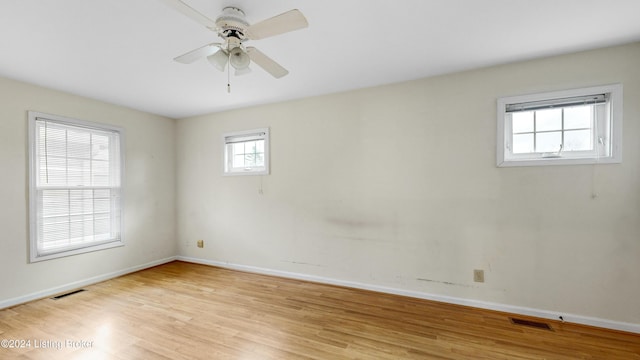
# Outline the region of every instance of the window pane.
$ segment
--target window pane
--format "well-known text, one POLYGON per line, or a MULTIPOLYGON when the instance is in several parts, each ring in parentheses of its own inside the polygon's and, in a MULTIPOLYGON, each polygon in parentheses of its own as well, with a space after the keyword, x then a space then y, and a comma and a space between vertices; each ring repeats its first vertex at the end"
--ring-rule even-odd
POLYGON ((263 153, 260 153, 256 154, 256 163, 255 165, 260 167, 264 167, 264 155, 263 153))
POLYGON ((82 230, 83 234, 91 236, 94 232, 94 226, 93 228, 94 222, 94 218, 92 214, 90 214, 88 215, 83 216, 82 221, 83 222, 82 226, 83 226, 82 230))
POLYGON ((569 107, 565 108, 564 118, 564 125, 565 129, 591 128, 591 111, 592 105, 587 105, 583 106, 579 106, 569 107))
POLYGON ((47 222, 42 225, 42 243, 39 245, 45 249, 52 247, 56 245, 63 245, 68 243, 69 235, 69 217, 60 217, 55 219, 55 221, 47 222))
POLYGON ((91 191, 81 190, 71 190, 69 193, 69 210, 71 215, 80 215, 92 211, 92 203, 91 199, 92 193, 91 191))
POLYGON ((250 154, 245 154, 245 167, 255 167, 256 156, 252 153, 248 153, 250 154))
POLYGON ((561 131, 556 132, 542 133, 536 134, 536 152, 558 152, 562 143, 561 131))
POLYGON ((86 160, 69 158, 71 159, 67 159, 67 185, 71 186, 84 185, 90 185, 90 182, 86 181, 89 177, 90 171, 90 161, 86 160))
POLYGON ((67 156, 74 158, 89 159, 91 152, 90 142, 91 134, 85 131, 78 131, 68 130, 67 133, 67 156))
POLYGON ((67 215, 69 212, 68 203, 69 205, 69 190, 43 190, 41 193, 39 201, 40 201, 42 217, 44 218, 55 217, 63 215, 67 215))
POLYGON ((39 159, 40 169, 40 185, 66 185, 67 181, 66 174, 67 176, 66 165, 66 159, 57 157, 49 156, 43 156, 39 159))
POLYGON ((94 213, 98 214, 101 213, 109 213, 110 211, 110 199, 95 199, 94 202, 95 204, 94 213))
POLYGON ((235 143, 231 146, 233 146, 233 154, 236 155, 240 154, 244 154, 245 150, 244 143, 235 143))
POLYGON ((256 151, 256 141, 247 141, 249 142, 245 142, 245 153, 255 153, 256 151))
POLYGON ((245 163, 245 158, 244 154, 239 154, 241 155, 234 155, 233 159, 233 163, 232 167, 235 168, 243 168, 245 163))
POLYGON ((532 111, 528 111, 526 112, 518 112, 512 113, 512 122, 513 134, 517 133, 532 132, 534 131, 533 122, 534 116, 533 118, 534 112, 532 111))
MULTIPOLYGON (((84 240, 84 235, 83 229, 84 231, 83 216, 81 215, 70 216, 69 231, 69 237, 70 243, 75 243, 80 242, 84 240)), ((93 235, 91 234, 87 234, 88 236, 93 235)), ((86 239, 89 240, 91 239, 86 239)))
POLYGON ((264 140, 260 140, 256 141, 256 151, 259 153, 264 153, 264 140))
POLYGON ((513 150, 512 150, 514 154, 523 153, 530 153, 534 152, 534 143, 533 138, 534 140, 533 134, 523 134, 519 135, 513 135, 513 150))
POLYGON ((104 240, 109 239, 111 232, 111 221, 110 214, 96 214, 94 218, 94 232, 95 240, 104 240))
POLYGON ((93 135, 92 140, 92 158, 96 160, 109 160, 109 139, 107 136, 97 135, 93 135))
POLYGON ((585 151, 592 150, 592 137, 591 130, 576 130, 572 131, 565 131, 565 142, 564 151, 585 151))
POLYGON ((92 185, 97 186, 106 186, 110 185, 110 174, 109 163, 104 161, 92 161, 92 185))
POLYGON ((40 154, 42 155, 62 157, 66 157, 66 132, 65 130, 49 126, 44 126, 40 128, 40 147, 41 145, 40 154))
POLYGON ((540 131, 561 130, 562 126, 562 109, 558 108, 559 109, 554 109, 540 110, 536 111, 536 131, 540 131))

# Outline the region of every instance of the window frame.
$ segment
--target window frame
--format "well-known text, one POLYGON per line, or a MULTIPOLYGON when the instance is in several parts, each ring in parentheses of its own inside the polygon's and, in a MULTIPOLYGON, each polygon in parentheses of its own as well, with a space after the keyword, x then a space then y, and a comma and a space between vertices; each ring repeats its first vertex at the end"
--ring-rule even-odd
MULTIPOLYGON (((124 225, 124 205, 125 201, 124 192, 125 166, 125 133, 123 128, 117 126, 70 118, 62 116, 33 111, 28 111, 29 180, 29 258, 32 263, 112 248, 124 246, 125 242, 124 225), (58 250, 40 253, 38 249, 38 190, 48 186, 38 186, 38 176, 39 172, 37 158, 37 121, 44 119, 52 123, 74 128, 114 133, 118 137, 119 153, 118 159, 119 163, 119 186, 108 185, 103 188, 118 189, 120 200, 119 208, 120 216, 119 223, 120 231, 118 239, 114 239, 91 242, 87 244, 79 244, 58 250)), ((78 188, 78 186, 60 186, 61 190, 78 188)))
MULTIPOLYGON (((496 159, 498 167, 529 166, 586 164, 613 163, 622 163, 622 156, 623 84, 606 85, 525 95, 497 98, 497 128, 496 159), (509 146, 512 134, 511 121, 507 120, 508 109, 509 105, 542 102, 552 102, 556 100, 595 95, 598 94, 607 94, 608 98, 604 103, 605 107, 604 114, 608 118, 592 125, 591 129, 599 128, 595 132, 601 136, 606 133, 605 140, 608 152, 600 155, 601 150, 575 151, 563 152, 561 156, 555 156, 551 153, 535 153, 513 154, 509 146)), ((598 147, 598 140, 594 136, 594 146, 598 147)), ((565 108, 569 106, 558 105, 557 108, 565 108)), ((561 131, 565 131, 564 127, 561 131)))
POLYGON ((270 139, 269 128, 260 128, 258 129, 230 132, 222 135, 223 157, 223 175, 226 176, 263 175, 268 175, 270 172, 270 139), (228 139, 235 138, 241 138, 243 137, 251 138, 250 137, 262 138, 264 141, 264 169, 260 168, 246 168, 242 170, 235 170, 231 167, 232 159, 228 150, 231 143, 228 139))

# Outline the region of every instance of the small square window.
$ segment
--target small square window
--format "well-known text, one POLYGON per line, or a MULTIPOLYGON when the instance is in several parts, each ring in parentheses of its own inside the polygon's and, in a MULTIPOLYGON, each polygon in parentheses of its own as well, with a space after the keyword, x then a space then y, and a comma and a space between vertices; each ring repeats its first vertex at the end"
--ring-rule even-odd
POLYGON ((254 130, 230 133, 224 134, 224 175, 264 175, 269 174, 269 128, 263 128, 254 130))
POLYGON ((523 166, 610 163, 621 163, 622 115, 622 84, 520 96, 498 98, 498 129, 497 162, 498 166, 523 166))

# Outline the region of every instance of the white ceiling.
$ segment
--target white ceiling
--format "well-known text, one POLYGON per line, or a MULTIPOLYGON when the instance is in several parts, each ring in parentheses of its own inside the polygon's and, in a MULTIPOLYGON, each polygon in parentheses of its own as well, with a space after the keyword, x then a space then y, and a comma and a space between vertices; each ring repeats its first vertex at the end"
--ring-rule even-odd
POLYGON ((267 1, 233 0, 185 0, 189 5, 214 19, 224 6, 235 6, 244 10, 249 22, 254 23, 293 8, 299 8, 309 20, 309 28, 250 43, 290 70, 290 74, 278 81, 254 65, 252 74, 231 78, 232 94, 226 92, 227 74, 219 72, 204 59, 189 65, 174 62, 172 58, 219 39, 215 34, 158 0, 0 0, 0 75, 173 118, 179 118, 242 107, 397 82, 492 65, 636 41, 640 40, 640 0, 335 0, 313 1, 273 0, 267 1))

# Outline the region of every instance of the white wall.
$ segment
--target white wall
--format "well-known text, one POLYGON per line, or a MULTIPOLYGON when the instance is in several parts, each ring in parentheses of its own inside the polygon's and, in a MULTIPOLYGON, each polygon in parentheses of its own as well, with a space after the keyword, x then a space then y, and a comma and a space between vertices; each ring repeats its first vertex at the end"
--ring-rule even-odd
POLYGON ((178 248, 182 256, 419 292, 571 314, 640 325, 640 123, 640 42, 630 45, 494 67, 392 85, 184 119, 177 122, 178 248), (612 165, 496 168, 496 97, 614 83, 624 83, 624 138, 623 163, 612 165), (221 133, 261 127, 271 127, 271 176, 222 177, 221 133), (479 284, 472 281, 472 269, 485 269, 486 283, 479 284), (205 239, 205 249, 195 247, 196 239, 205 239))
POLYGON ((640 174, 640 66, 640 42, 629 45, 478 70, 410 82, 180 120, 172 120, 7 79, 0 78, 0 230, 0 305, 68 285, 161 261, 177 254, 215 262, 230 263, 422 293, 552 311, 640 325, 640 174), (38 111, 121 126, 126 129, 126 246, 28 265, 27 151, 27 110, 38 111), (624 137, 623 164, 524 168, 495 168, 496 97, 603 84, 624 83, 624 137), (221 133, 270 126, 272 174, 264 177, 221 177, 221 133), (472 269, 485 269, 486 284, 472 283, 472 269), (196 239, 205 239, 205 249, 195 247, 196 239))
POLYGON ((35 295, 46 293, 48 289, 57 289, 86 280, 124 271, 174 256, 177 251, 175 237, 175 120, 148 114, 3 78, 0 78, 0 197, 0 275, 0 305, 9 305, 35 295), (125 246, 107 250, 29 264, 28 257, 28 160, 27 110, 32 110, 91 121, 116 125, 124 128, 126 136, 125 222, 125 246))

